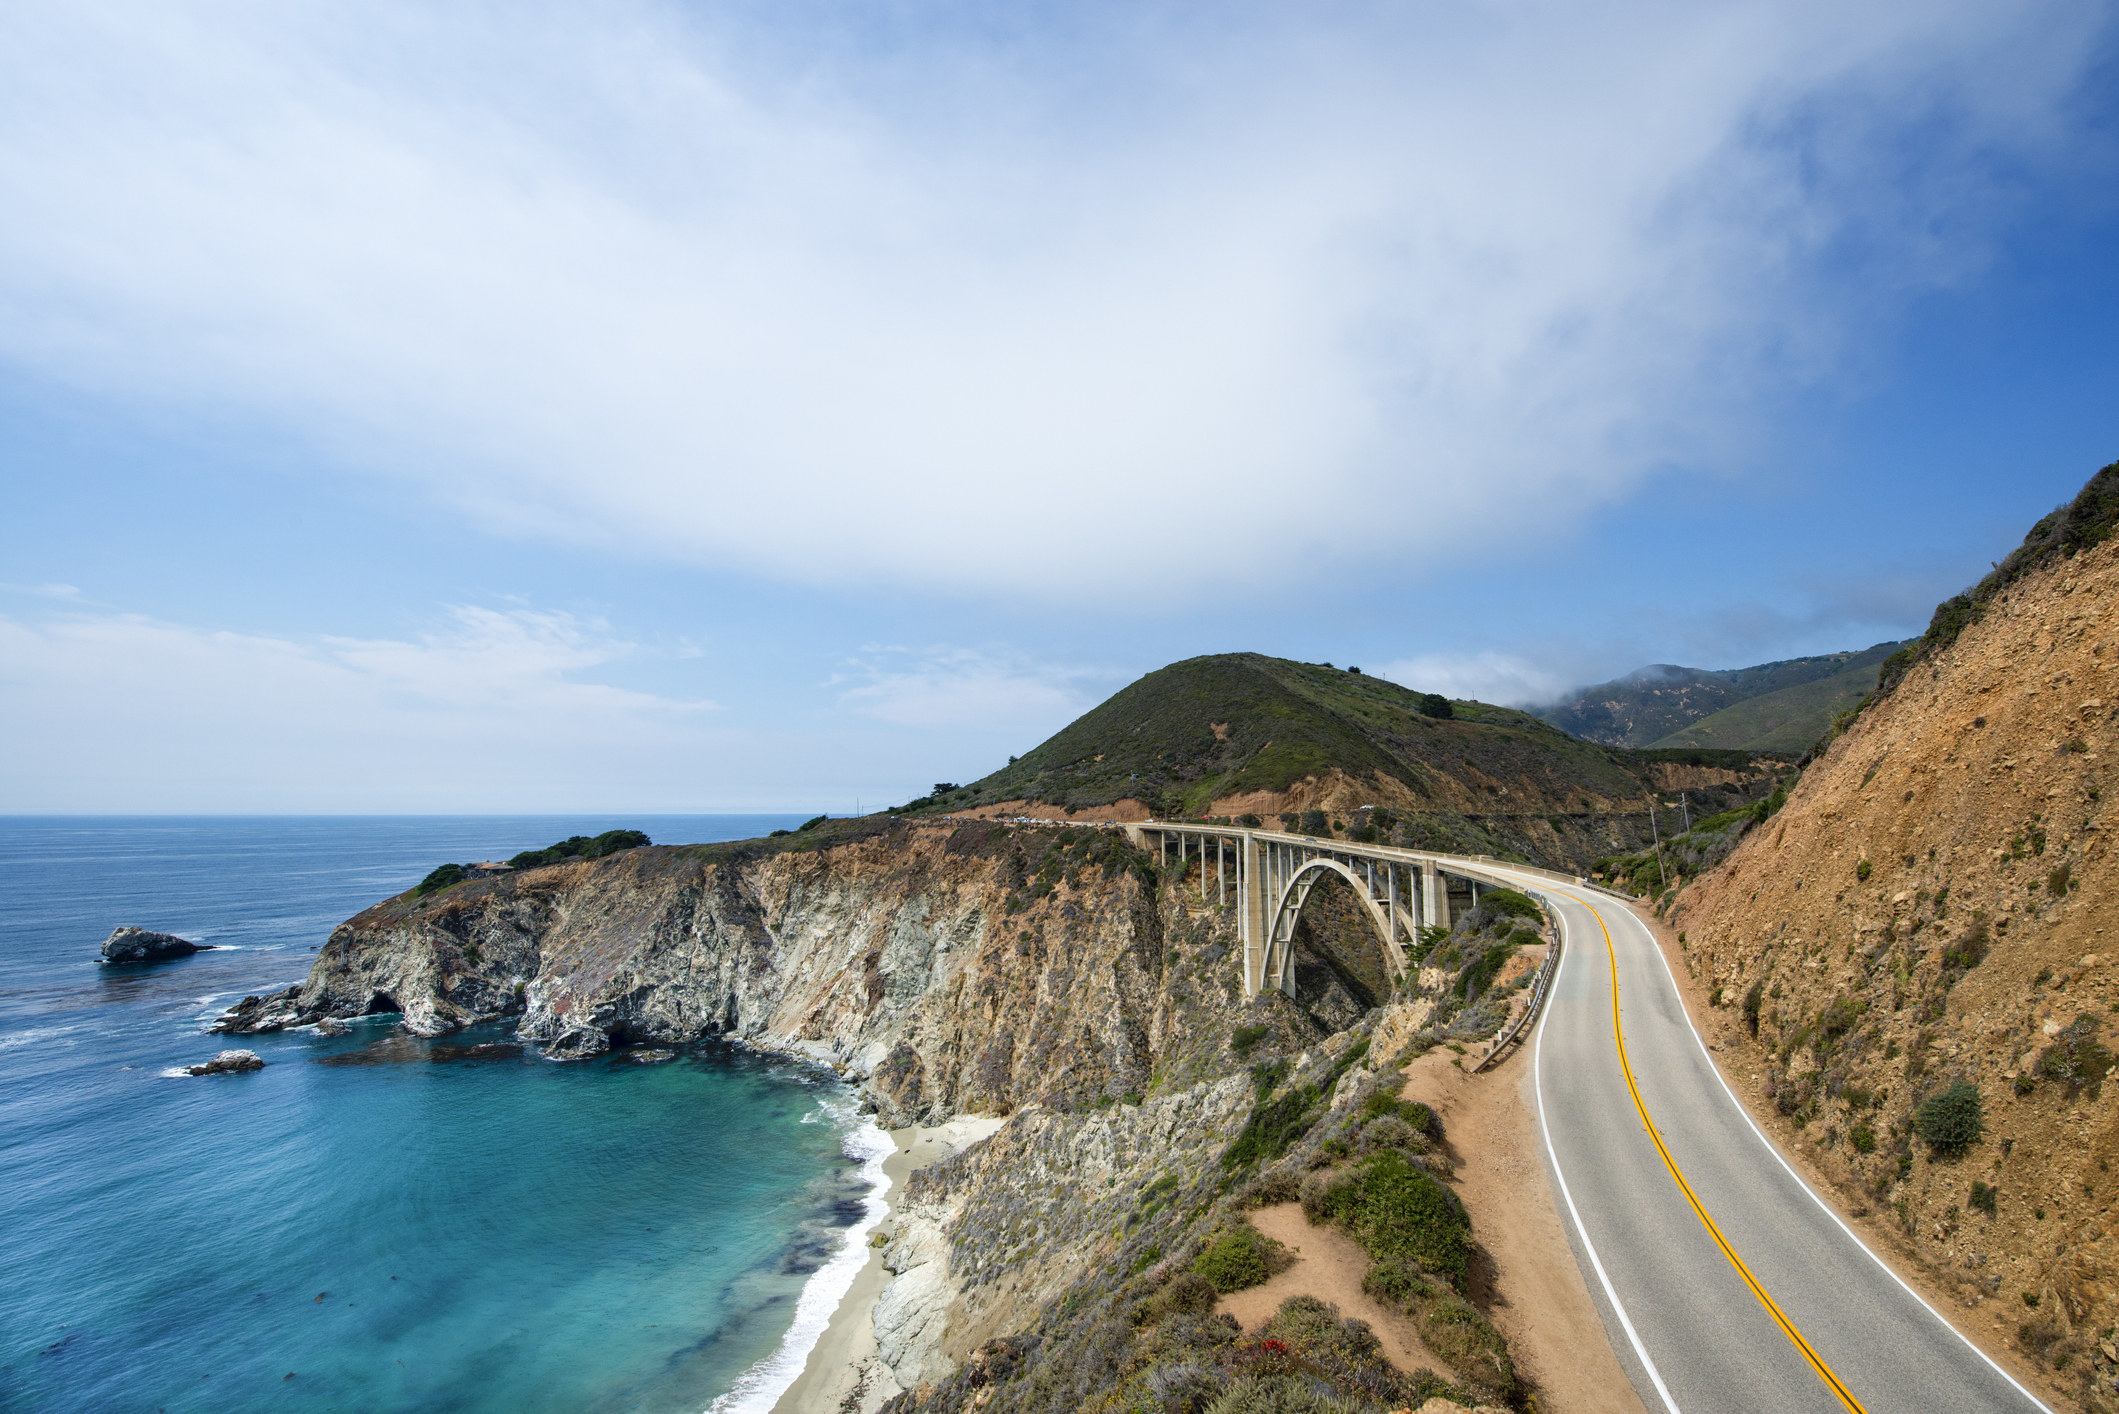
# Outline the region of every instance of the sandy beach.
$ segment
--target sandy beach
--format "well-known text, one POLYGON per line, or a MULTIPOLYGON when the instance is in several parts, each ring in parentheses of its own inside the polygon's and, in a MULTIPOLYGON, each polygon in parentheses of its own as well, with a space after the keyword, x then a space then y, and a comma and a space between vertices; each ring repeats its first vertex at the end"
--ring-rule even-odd
MULTIPOLYGON (((880 1360, 871 1320, 874 1303, 892 1275, 884 1265, 884 1248, 875 1246, 810 1353, 802 1372, 773 1407, 773 1414, 851 1414, 873 1410, 900 1389, 880 1360)), ((884 1200, 894 1211, 908 1175, 918 1169, 956 1153, 995 1132, 1006 1120, 988 1117, 964 1117, 936 1127, 908 1127, 890 1132, 894 1151, 882 1163, 889 1181, 884 1200)), ((888 1215, 877 1231, 893 1231, 888 1215)))

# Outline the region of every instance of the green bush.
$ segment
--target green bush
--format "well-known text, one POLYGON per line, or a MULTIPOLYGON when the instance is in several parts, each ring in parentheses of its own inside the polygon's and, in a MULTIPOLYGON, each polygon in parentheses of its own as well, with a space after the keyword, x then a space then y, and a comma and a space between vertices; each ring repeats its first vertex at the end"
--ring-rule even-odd
POLYGON ((1871 877, 1873 870, 1871 862, 1865 859, 1858 863, 1855 871, 1858 880, 1865 882, 1871 877))
POLYGON ((1970 1082, 1962 1081, 1933 1093, 1920 1103, 1913 1116, 1914 1131, 1939 1156, 1959 1155, 1979 1140, 1983 1133, 1983 1107, 1977 1087, 1970 1082))
POLYGON ((1420 699, 1419 710, 1423 715, 1437 719, 1449 719, 1454 717, 1453 707, 1449 699, 1438 693, 1426 693, 1420 699))
POLYGON ((1238 1057, 1246 1054, 1271 1033, 1270 1024, 1256 1024, 1236 1027, 1231 1034, 1231 1049, 1238 1057))
POLYGON ((1534 899, 1520 891, 1504 888, 1494 888, 1482 893, 1479 903, 1496 916, 1524 918, 1540 925, 1544 920, 1544 911, 1534 899))
POLYGON ((462 881, 468 876, 464 866, 452 863, 440 865, 430 873, 412 891, 414 897, 424 896, 429 893, 444 889, 462 881))
POLYGON ((1984 1213, 1990 1218, 1997 1216, 1998 1196, 1998 1188, 1978 1180, 1973 1180, 1967 1206, 1984 1213))
POLYGON ((513 868, 524 869, 579 859, 594 860, 628 849, 647 846, 652 842, 645 833, 635 830, 612 830, 594 837, 574 836, 541 850, 525 851, 512 857, 508 862, 513 868))
POLYGON ((1763 997, 1763 977, 1755 981, 1745 994, 1742 1005, 1742 1012, 1747 1030, 1754 1038, 1758 1035, 1763 997))
POLYGON ((1856 1151, 1865 1155, 1874 1152, 1876 1144, 1873 1128, 1865 1122, 1854 1125, 1849 1133, 1849 1142, 1856 1151))
POLYGON ((807 832, 825 823, 831 818, 827 815, 821 815, 806 822, 798 828, 798 832, 807 832))
POLYGON ((1471 1246, 1469 1221, 1457 1196, 1416 1167, 1400 1152, 1387 1150, 1371 1155, 1350 1175, 1330 1185, 1319 1195, 1317 1206, 1322 1217, 1345 1228, 1374 1259, 1406 1259, 1461 1290, 1467 1279, 1471 1246))
POLYGON ((1275 1266, 1285 1264, 1284 1257, 1276 1245, 1245 1222, 1227 1229, 1212 1241, 1193 1262, 1192 1271, 1213 1285, 1216 1291, 1224 1294, 1260 1285, 1270 1277, 1275 1266))
POLYGON ((1315 1086, 1298 1086, 1272 1100, 1257 1105, 1237 1138, 1223 1156, 1224 1166, 1238 1168, 1278 1159, 1313 1126, 1316 1118, 1315 1107, 1321 1096, 1315 1086))

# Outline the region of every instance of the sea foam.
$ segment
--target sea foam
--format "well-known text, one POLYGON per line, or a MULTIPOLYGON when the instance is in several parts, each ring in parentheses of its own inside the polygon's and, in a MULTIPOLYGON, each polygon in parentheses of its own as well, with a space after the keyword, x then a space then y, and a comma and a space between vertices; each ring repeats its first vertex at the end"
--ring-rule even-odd
POLYGON ((840 1249, 812 1275, 802 1288, 793 1322, 774 1351, 742 1374, 728 1392, 715 1400, 706 1414, 767 1414, 803 1371, 808 1359, 869 1256, 869 1237, 887 1214, 888 1179, 882 1164, 895 1148, 890 1135, 871 1120, 852 1114, 853 1105, 844 1101, 819 1106, 835 1121, 850 1126, 842 1148, 849 1158, 860 1161, 860 1175, 869 1185, 862 1218, 844 1231, 840 1249))

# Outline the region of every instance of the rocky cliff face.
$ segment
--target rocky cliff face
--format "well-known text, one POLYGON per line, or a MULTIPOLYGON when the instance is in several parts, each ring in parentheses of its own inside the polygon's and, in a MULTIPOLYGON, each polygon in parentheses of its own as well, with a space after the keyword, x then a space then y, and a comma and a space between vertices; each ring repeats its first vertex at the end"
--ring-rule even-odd
POLYGON ((1935 645, 1808 770, 1783 810, 1672 905, 1695 976, 1722 1008, 1731 1071, 1759 1077, 1781 1118, 1780 1140, 1804 1149, 1855 1203, 1889 1214, 1905 1243, 1960 1300, 2067 1381, 2090 1408, 2115 1409, 2112 1330, 2119 1322, 2118 1087, 2105 1085, 2119 1010, 2119 921, 2109 906, 2118 872, 2102 788, 2119 744, 2119 553, 2107 543, 2068 557, 2056 553, 1991 597, 1946 645, 1935 645), (1984 1120, 1980 1138, 1963 1148, 1931 1146, 1922 1103, 1959 1083, 1976 1087, 1984 1120))
MULTIPOLYGON (((1242 1000, 1232 909, 1203 903, 1197 879, 1166 874, 1116 832, 996 824, 890 825, 861 821, 786 843, 638 850, 390 899, 337 928, 302 986, 242 1004, 221 1025, 242 1032, 390 1011, 423 1035, 505 1015, 557 1057, 591 1056, 615 1046, 723 1035, 827 1063, 861 1084, 889 1126, 974 1114, 1010 1116, 990 1138, 915 1175, 886 1230, 892 1280, 874 1310, 875 1331, 890 1377, 866 1388, 864 1408, 896 1392, 950 1388, 970 1399, 988 1361, 1006 1358, 1047 1382, 1088 1378, 1077 1347, 1100 1341, 1111 1302, 1137 1302, 1145 1268, 1167 1280, 1233 1210, 1232 1186, 1247 1173, 1220 1160, 1269 1101, 1288 1143, 1316 1124, 1344 1124, 1437 1003, 1364 968, 1362 948, 1381 956, 1365 921, 1324 894, 1298 934, 1303 997, 1242 1000)), ((1418 985, 1447 991, 1452 977, 1429 968, 1418 985)))
MULTIPOLYGON (((520 1033, 559 1058, 596 1054, 618 1044, 724 1036, 812 1057, 866 1082, 890 1124, 967 1112, 1005 1113, 1032 1097, 1072 1105, 1146 1090, 1171 1023, 1163 932, 1144 857, 1113 836, 1093 831, 1020 831, 977 825, 895 829, 821 849, 735 850, 652 848, 461 884, 429 899, 393 898, 339 926, 300 989, 245 1003, 225 1024, 232 1031, 268 1029, 328 1017, 399 1011, 408 1030, 431 1035, 481 1020, 517 1014, 520 1033)), ((1224 1003, 1239 985, 1234 962, 1218 968, 1205 991, 1224 1003)))

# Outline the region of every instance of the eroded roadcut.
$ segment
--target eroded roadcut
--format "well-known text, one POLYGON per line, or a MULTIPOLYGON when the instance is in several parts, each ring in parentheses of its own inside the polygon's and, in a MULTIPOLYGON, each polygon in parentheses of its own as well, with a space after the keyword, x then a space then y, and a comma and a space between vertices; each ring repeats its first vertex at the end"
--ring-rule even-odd
POLYGON ((1797 1179, 1743 1113, 1689 1024, 1675 983, 1646 927, 1624 905, 1526 873, 1519 882, 1557 907, 1567 936, 1564 958, 1531 1050, 1544 1143, 1563 1192, 1562 1210, 1578 1238, 1618 1346, 1649 1409, 1698 1414, 1761 1410, 1941 1414, 2045 1408, 1971 1345, 1883 1266, 1797 1179))

